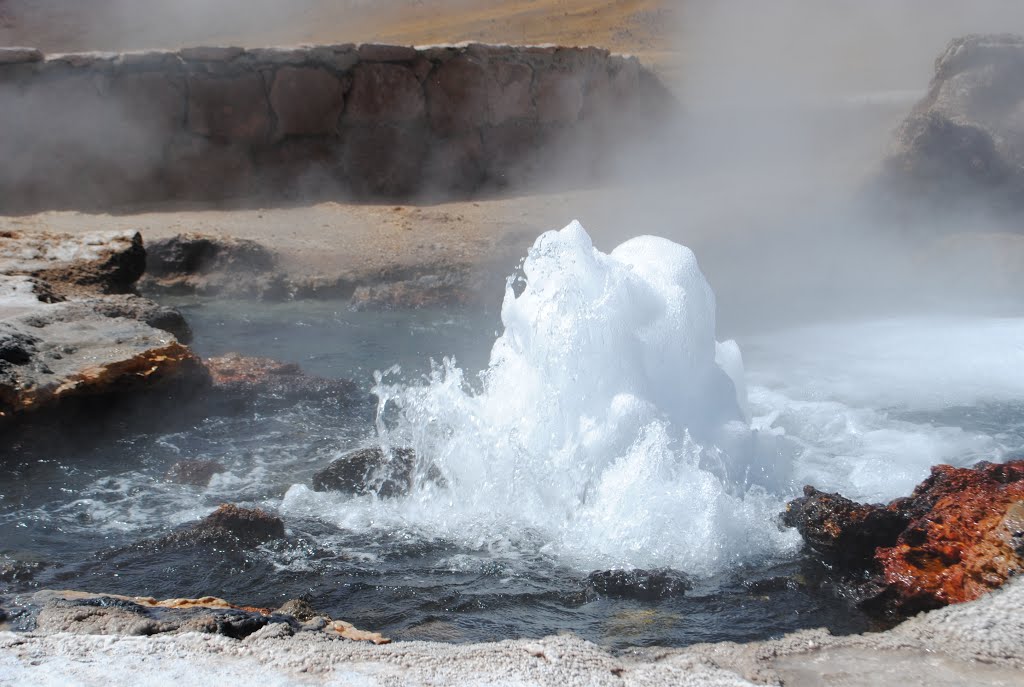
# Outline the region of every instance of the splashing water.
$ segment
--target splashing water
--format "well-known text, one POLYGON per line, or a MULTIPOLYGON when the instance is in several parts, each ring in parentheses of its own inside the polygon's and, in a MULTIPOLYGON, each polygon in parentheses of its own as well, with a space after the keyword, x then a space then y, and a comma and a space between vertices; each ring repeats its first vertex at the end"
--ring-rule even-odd
POLYGON ((776 438, 751 431, 744 414, 746 405, 740 349, 732 342, 715 344, 715 298, 689 249, 664 239, 646 236, 628 240, 607 255, 596 250, 582 225, 575 223, 539 237, 522 266, 525 285, 517 297, 514 279, 508 283, 501 313, 504 331, 493 346, 490 361, 475 390, 451 359, 436 367, 426 384, 407 387, 378 380, 378 430, 383 446, 413 446, 420 460, 420 478, 413 495, 399 502, 376 502, 369 518, 380 524, 396 518, 442 537, 481 538, 500 532, 513 541, 531 533, 543 550, 581 567, 667 566, 706 575, 738 562, 791 552, 797 539, 774 524, 784 500, 772 493, 787 473, 776 438), (447 478, 443 488, 425 478, 431 464, 447 478))

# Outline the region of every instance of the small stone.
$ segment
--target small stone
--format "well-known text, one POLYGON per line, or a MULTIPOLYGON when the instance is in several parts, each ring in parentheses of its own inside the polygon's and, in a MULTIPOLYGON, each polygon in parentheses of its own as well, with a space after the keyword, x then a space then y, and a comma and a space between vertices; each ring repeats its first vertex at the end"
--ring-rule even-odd
POLYGON ((228 471, 223 465, 214 461, 204 460, 182 460, 171 466, 167 473, 167 480, 180 484, 202 487, 208 486, 214 475, 228 471))

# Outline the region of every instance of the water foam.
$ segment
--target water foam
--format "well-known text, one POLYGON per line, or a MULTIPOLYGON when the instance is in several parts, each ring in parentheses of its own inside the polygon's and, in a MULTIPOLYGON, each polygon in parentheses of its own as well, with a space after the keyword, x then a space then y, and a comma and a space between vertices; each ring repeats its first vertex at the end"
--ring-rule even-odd
MULTIPOLYGON (((735 343, 715 344, 715 298, 691 250, 664 239, 647 236, 631 239, 608 254, 596 250, 582 226, 575 222, 560 231, 547 232, 536 241, 522 267, 524 283, 508 283, 501 314, 504 330, 493 346, 489 365, 474 385, 450 359, 435 369, 426 384, 407 386, 380 381, 375 390, 380 399, 379 434, 384 446, 412 445, 420 459, 423 477, 429 464, 438 466, 448 482, 443 489, 423 478, 412 496, 392 504, 363 498, 363 514, 350 503, 339 523, 349 527, 400 524, 461 540, 501 535, 521 540, 526 532, 547 552, 581 566, 668 566, 696 573, 712 573, 731 564, 780 553, 796 545, 795 535, 780 531, 773 518, 784 502, 758 484, 786 472, 773 466, 757 466, 757 455, 778 456, 745 423, 741 356, 735 343)), ((297 486, 286 495, 284 508, 323 513, 323 498, 297 486)))

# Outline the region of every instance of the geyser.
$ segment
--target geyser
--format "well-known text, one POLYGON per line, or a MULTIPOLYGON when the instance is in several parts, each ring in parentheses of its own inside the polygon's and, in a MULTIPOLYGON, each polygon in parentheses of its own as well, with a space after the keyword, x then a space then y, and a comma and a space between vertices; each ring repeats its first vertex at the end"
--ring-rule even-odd
MULTIPOLYGON (((714 295, 689 249, 665 239, 647 236, 631 239, 607 254, 597 251, 580 223, 540 235, 522 266, 522 276, 508 280, 501 314, 504 330, 493 346, 489 364, 474 385, 451 359, 436 367, 424 385, 405 386, 378 380, 378 433, 383 446, 413 446, 424 474, 434 465, 446 476, 446 487, 422 478, 411 496, 394 503, 364 498, 366 525, 411 527, 424 534, 462 541, 499 538, 522 550, 524 540, 535 542, 541 551, 583 568, 664 566, 707 575, 739 560, 747 561, 791 550, 797 540, 774 523, 783 501, 767 490, 786 470, 759 462, 779 455, 775 437, 759 435, 748 427, 740 352, 735 343, 716 344, 714 295)), ((303 487, 293 487, 285 503, 318 498, 303 487)), ((345 526, 356 526, 350 502, 345 526)))

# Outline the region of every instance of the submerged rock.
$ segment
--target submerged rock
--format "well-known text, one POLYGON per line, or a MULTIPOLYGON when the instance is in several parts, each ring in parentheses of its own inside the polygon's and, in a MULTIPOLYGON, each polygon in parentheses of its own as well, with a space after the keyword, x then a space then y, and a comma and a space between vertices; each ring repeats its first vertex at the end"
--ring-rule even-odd
POLYGON ((260 509, 249 509, 225 503, 208 516, 196 524, 157 540, 157 546, 201 544, 236 548, 254 548, 264 543, 285 537, 284 523, 280 518, 260 509))
MULTIPOLYGON (((415 452, 409 448, 397 448, 388 453, 377 447, 353 450, 333 461, 330 465, 314 474, 312 484, 314 491, 338 491, 352 495, 374 494, 382 498, 391 498, 405 495, 413 488, 416 474, 420 468, 415 452)), ((426 466, 425 479, 444 487, 445 482, 440 470, 434 465, 426 466)))
POLYGON ((303 401, 349 405, 363 399, 356 384, 349 379, 332 379, 305 374, 297 364, 280 362, 269 358, 246 356, 236 353, 229 353, 222 356, 205 359, 204 363, 211 376, 212 384, 210 391, 213 401, 224 404, 240 406, 251 403, 270 404, 276 402, 292 403, 303 401))
POLYGON ((858 586, 864 607, 871 610, 902 615, 975 599, 1002 585, 1010 578, 1024 572, 1024 460, 1014 460, 1004 464, 980 463, 969 469, 941 465, 906 498, 897 499, 887 505, 856 504, 836 494, 827 494, 806 487, 805 496, 790 503, 783 522, 798 529, 812 549, 840 565, 840 570, 868 580, 858 586))
POLYGON ((214 461, 204 460, 184 460, 174 463, 167 472, 167 480, 175 483, 203 487, 208 486, 212 478, 217 474, 226 472, 227 468, 221 464, 214 461))
POLYGON ((651 601, 681 596, 693 586, 688 578, 680 572, 665 569, 653 570, 634 569, 632 570, 617 570, 593 571, 587 578, 588 590, 600 596, 651 601))

